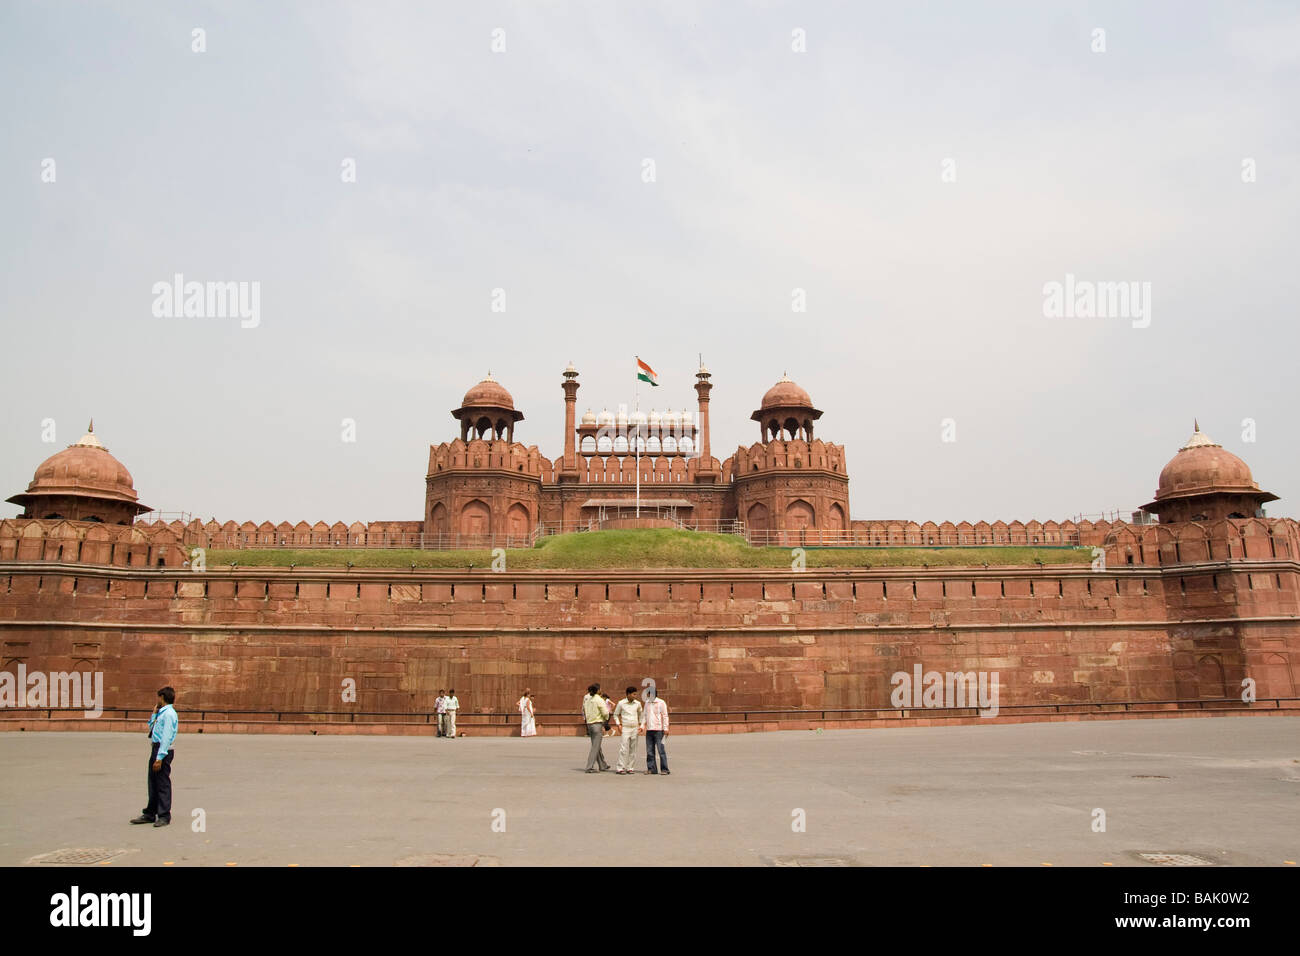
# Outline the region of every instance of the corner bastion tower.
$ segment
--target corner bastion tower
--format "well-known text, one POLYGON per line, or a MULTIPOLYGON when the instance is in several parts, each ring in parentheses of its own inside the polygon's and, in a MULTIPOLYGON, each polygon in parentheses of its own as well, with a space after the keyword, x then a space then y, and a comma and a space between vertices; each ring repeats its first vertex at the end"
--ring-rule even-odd
POLYGON ((701 365, 695 376, 696 410, 587 412, 577 420, 578 371, 570 364, 561 375, 565 409, 564 455, 551 461, 536 446, 514 442, 514 425, 524 419, 508 391, 490 376, 471 388, 451 414, 460 424, 460 438, 430 448, 423 530, 436 543, 470 546, 488 541, 509 547, 528 544, 537 530, 571 530, 659 524, 706 530, 730 530, 740 523, 777 543, 794 543, 809 531, 846 532, 849 528, 848 478, 843 447, 813 438, 814 423, 823 416, 806 391, 784 376, 765 394, 751 418, 760 424, 760 441, 721 462, 711 455, 709 407, 712 384, 710 371, 701 365))
POLYGON ((726 472, 735 489, 736 512, 747 528, 776 542, 784 531, 789 538, 807 530, 842 532, 849 530, 848 480, 843 447, 813 438, 814 423, 822 416, 806 391, 784 375, 766 394, 750 418, 760 424, 761 442, 739 449, 726 472))

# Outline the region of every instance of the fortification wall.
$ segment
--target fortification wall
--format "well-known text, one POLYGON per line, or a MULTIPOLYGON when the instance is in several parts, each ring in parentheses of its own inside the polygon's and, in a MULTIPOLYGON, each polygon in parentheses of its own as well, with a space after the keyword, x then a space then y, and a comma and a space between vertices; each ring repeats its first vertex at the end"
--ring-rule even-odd
MULTIPOLYGON (((953 522, 852 521, 849 542, 840 533, 812 531, 789 532, 789 545, 852 545, 870 547, 906 547, 1004 545, 1101 547, 1107 566, 1152 567, 1243 558, 1293 560, 1300 556, 1300 523, 1292 519, 1253 518, 1155 525, 1099 522, 953 522)), ((288 522, 140 522, 128 527, 88 522, 15 518, 0 520, 0 560, 52 560, 74 563, 178 567, 188 559, 190 547, 231 548, 417 547, 424 526, 421 521, 377 521, 363 524, 288 522)), ((582 485, 555 489, 556 495, 568 495, 572 506, 591 491, 582 485)), ((721 487, 707 491, 720 501, 730 493, 721 487)))
POLYGON ((1076 546, 1105 548, 1107 564, 1156 566, 1184 561, 1211 560, 1249 556, 1291 558, 1300 554, 1300 523, 1293 519, 1255 518, 1167 524, 1133 524, 1125 522, 1058 521, 926 522, 871 520, 851 521, 851 544, 868 547, 1010 546, 1076 546))
POLYGON ((32 561, 0 563, 0 636, 4 670, 103 670, 107 707, 150 706, 157 686, 173 684, 187 709, 426 712, 438 688, 454 686, 468 712, 508 711, 526 684, 535 692, 540 711, 572 711, 593 679, 614 692, 651 676, 676 708, 698 710, 889 707, 892 674, 901 671, 998 671, 1002 705, 1117 700, 1165 700, 1238 695, 1242 677, 1255 677, 1259 697, 1296 696, 1300 661, 1300 566, 1295 561, 1260 558, 1156 568, 1049 567, 824 571, 450 572, 213 569, 203 573, 152 567, 99 567, 32 561), (356 681, 357 700, 344 704, 341 691, 347 678, 356 681))

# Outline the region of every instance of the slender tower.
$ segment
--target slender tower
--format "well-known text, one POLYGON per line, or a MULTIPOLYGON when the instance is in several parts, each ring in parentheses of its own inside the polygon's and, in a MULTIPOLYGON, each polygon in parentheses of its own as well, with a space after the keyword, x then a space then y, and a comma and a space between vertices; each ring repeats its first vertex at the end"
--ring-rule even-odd
POLYGON ((571 361, 563 373, 564 380, 562 385, 565 395, 565 437, 563 466, 560 478, 564 481, 576 481, 578 477, 576 457, 576 421, 575 417, 576 395, 579 388, 578 374, 571 361))
POLYGON ((696 377, 695 389, 698 397, 699 433, 697 437, 700 460, 696 470, 695 481, 700 482, 716 482, 718 475, 713 471, 710 444, 709 407, 709 397, 712 386, 710 380, 711 374, 703 364, 702 359, 696 377))

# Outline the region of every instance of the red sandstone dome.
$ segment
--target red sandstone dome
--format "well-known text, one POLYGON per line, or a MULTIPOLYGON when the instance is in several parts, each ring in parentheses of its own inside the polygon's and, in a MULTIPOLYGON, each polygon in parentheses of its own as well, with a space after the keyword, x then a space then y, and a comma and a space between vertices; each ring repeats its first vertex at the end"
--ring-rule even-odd
POLYGON ((782 378, 764 394, 760 408, 752 413, 751 419, 760 423, 761 434, 764 441, 786 435, 790 438, 798 438, 808 441, 812 441, 814 422, 822 416, 822 412, 814 407, 807 392, 783 374, 782 378))
POLYGON ((1260 489, 1253 479, 1250 469, 1242 459, 1224 449, 1199 430, 1198 424, 1192 436, 1160 473, 1156 501, 1171 498, 1218 492, 1260 493, 1260 489))
POLYGON ((490 371, 486 378, 471 388, 465 395, 461 407, 452 411, 452 416, 461 422, 461 439, 489 437, 498 439, 503 438, 512 442, 514 424, 524 419, 524 415, 515 409, 512 395, 491 376, 490 371))
POLYGON ((1262 504, 1278 499, 1276 495, 1262 491, 1253 479, 1250 469, 1242 459, 1227 451, 1199 430, 1197 423, 1192 436, 1160 473, 1156 498, 1141 509, 1161 516, 1160 521, 1213 520, 1220 518, 1245 518, 1262 513, 1262 504))
POLYGON ((26 516, 42 518, 48 517, 128 523, 130 518, 151 509, 139 503, 131 474, 102 444, 93 434, 93 420, 88 432, 76 443, 50 457, 39 465, 25 493, 12 496, 7 501, 24 507, 26 516))
POLYGON ((796 384, 784 374, 781 379, 765 393, 761 402, 760 410, 775 408, 806 407, 812 408, 812 402, 808 392, 796 384))
POLYGON ((486 407, 501 408, 513 410, 514 406, 513 399, 510 393, 489 374, 486 378, 474 386, 466 393, 462 402, 462 407, 486 407))

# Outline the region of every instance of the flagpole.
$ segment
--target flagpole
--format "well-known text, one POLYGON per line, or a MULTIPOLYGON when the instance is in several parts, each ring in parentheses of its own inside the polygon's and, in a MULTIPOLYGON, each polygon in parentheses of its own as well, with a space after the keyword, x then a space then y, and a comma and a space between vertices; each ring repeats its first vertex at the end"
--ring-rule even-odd
MULTIPOLYGON (((640 510, 639 471, 639 422, 638 418, 639 412, 639 391, 640 371, 638 366, 634 387, 634 403, 635 407, 633 420, 636 431, 636 435, 634 439, 635 445, 636 491, 636 499, 635 516, 639 519, 640 510)), ((639 355, 637 359, 639 363, 639 355)))

